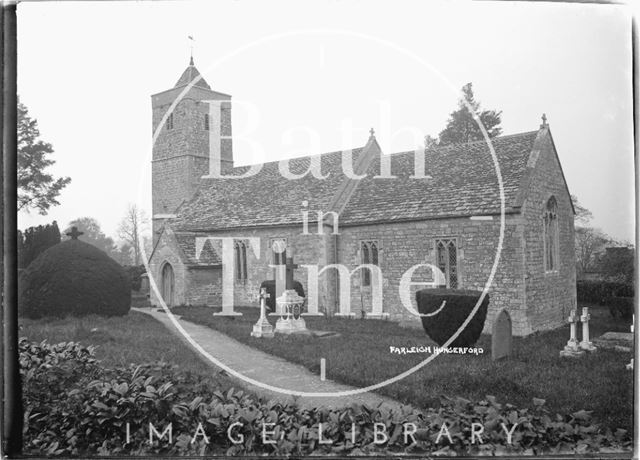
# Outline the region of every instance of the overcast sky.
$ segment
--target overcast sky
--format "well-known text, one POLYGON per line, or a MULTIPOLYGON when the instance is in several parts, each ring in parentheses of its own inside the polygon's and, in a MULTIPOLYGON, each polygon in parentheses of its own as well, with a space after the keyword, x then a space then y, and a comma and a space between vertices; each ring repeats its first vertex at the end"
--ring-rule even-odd
POLYGON ((214 90, 233 95, 234 151, 237 165, 362 146, 372 126, 385 153, 415 148, 416 133, 436 135, 443 128, 464 84, 472 81, 476 96, 485 108, 501 110, 504 134, 538 130, 541 113, 546 113, 570 190, 594 215, 593 224, 617 239, 634 240, 634 173, 632 136, 631 19, 625 7, 605 5, 487 2, 478 3, 407 1, 219 1, 213 2, 19 3, 18 8, 18 90, 22 101, 38 121, 42 137, 55 147, 53 174, 70 176, 73 180, 60 196, 61 205, 52 209, 47 216, 21 213, 19 228, 55 220, 63 227, 76 217, 94 216, 111 237, 129 202, 138 202, 150 211, 151 94, 172 87, 188 63, 190 50, 189 34, 195 38, 194 61, 214 90), (256 106, 259 120, 238 105, 244 100, 256 106), (252 154, 248 143, 240 138, 250 139, 262 147, 263 155, 252 154))

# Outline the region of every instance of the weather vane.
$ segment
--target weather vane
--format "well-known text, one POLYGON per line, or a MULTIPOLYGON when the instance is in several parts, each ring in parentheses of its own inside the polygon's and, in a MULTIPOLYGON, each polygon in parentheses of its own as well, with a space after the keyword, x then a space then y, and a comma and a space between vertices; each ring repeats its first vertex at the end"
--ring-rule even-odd
POLYGON ((192 35, 189 35, 188 38, 190 41, 190 65, 194 65, 193 58, 193 52, 194 44, 195 40, 192 35))

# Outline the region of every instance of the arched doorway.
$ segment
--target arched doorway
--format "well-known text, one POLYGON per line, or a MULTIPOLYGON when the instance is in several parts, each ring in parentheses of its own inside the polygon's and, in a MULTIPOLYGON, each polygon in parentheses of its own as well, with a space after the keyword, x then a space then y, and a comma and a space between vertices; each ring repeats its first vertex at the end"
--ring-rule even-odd
POLYGON ((174 274, 172 266, 168 262, 163 265, 162 271, 162 295, 163 299, 167 306, 173 306, 174 300, 174 274))

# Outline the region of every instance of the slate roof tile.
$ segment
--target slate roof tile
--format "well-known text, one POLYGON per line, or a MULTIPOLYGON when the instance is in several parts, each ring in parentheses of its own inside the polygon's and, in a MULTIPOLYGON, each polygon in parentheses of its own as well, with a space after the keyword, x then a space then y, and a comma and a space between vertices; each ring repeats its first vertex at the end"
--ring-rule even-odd
POLYGON ((194 233, 175 232, 176 240, 186 259, 184 262, 188 265, 194 266, 195 265, 205 266, 212 265, 218 265, 222 263, 217 251, 214 248, 211 241, 207 241, 204 245, 199 258, 196 258, 195 249, 195 237, 200 235, 194 233))
MULTIPOLYGON (((490 151, 484 141, 430 149, 425 155, 426 172, 431 178, 413 180, 414 152, 391 154, 391 172, 398 178, 374 179, 379 173, 379 156, 372 161, 367 171, 367 177, 360 181, 340 216, 340 226, 397 220, 417 220, 451 216, 464 216, 500 213, 500 205, 498 181, 490 151)), ((178 231, 204 231, 259 226, 296 225, 301 223, 302 200, 308 200, 309 222, 313 221, 316 210, 329 211, 331 200, 340 186, 346 179, 342 171, 341 151, 321 155, 322 173, 331 173, 326 180, 315 179, 310 173, 300 180, 288 180, 281 176, 277 162, 265 163, 259 174, 241 179, 204 179, 194 197, 179 209, 177 218, 170 225, 178 231)), ((496 153, 504 185, 506 212, 517 212, 516 200, 527 166, 528 160, 539 130, 494 138, 492 142, 496 153)), ((290 164, 292 173, 301 173, 309 167, 309 157, 291 160, 290 164)), ((365 149, 355 149, 353 153, 353 164, 365 149)), ((242 174, 249 167, 233 168, 234 174, 242 174)))

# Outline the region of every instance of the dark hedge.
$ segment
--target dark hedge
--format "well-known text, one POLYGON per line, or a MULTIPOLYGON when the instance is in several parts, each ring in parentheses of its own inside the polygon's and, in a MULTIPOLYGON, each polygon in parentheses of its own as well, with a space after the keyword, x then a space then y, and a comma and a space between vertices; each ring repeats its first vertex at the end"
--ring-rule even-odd
POLYGON ((634 311, 634 297, 610 297, 605 299, 605 303, 609 308, 610 312, 613 317, 619 316, 627 320, 631 319, 634 311))
MULTIPOLYGON (((275 280, 266 280, 261 283, 260 288, 261 289, 265 287, 269 296, 266 300, 265 304, 269 312, 274 312, 276 309, 276 304, 275 300, 276 294, 275 280)), ((302 284, 298 281, 294 281, 294 288, 300 297, 305 297, 304 290, 302 284)))
POLYGON ((132 290, 136 291, 140 291, 141 287, 141 275, 147 272, 144 265, 135 266, 137 265, 130 266, 128 265, 123 267, 127 273, 129 277, 131 285, 132 290))
MULTIPOLYGON (((426 289, 415 292, 419 313, 424 314, 433 313, 441 307, 442 303, 446 301, 444 308, 436 315, 429 317, 422 317, 423 328, 430 338, 441 346, 458 330, 475 306, 482 292, 480 291, 443 289, 426 289)), ((478 310, 467 326, 449 346, 454 347, 472 347, 479 338, 484 326, 490 297, 486 295, 478 310)))
POLYGON ((63 317, 68 315, 79 316, 90 314, 97 314, 105 316, 124 315, 128 313, 131 303, 131 290, 129 277, 121 266, 102 251, 91 245, 78 240, 67 240, 48 249, 29 265, 20 278, 19 283, 19 313, 23 316, 34 318, 49 316, 63 317))
POLYGON ((584 280, 577 281, 577 300, 580 301, 605 305, 605 300, 610 297, 634 297, 634 289, 633 284, 617 282, 584 280))

